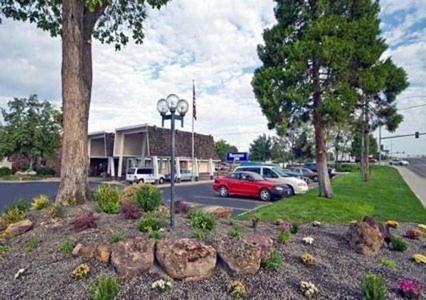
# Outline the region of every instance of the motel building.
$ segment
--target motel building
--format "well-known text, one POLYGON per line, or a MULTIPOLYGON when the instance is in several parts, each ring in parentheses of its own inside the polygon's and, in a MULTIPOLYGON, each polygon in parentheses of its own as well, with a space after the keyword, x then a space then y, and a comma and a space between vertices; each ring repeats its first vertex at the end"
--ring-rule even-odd
MULTIPOLYGON (((124 178, 129 168, 140 167, 150 167, 154 169, 154 175, 162 174, 165 175, 170 173, 170 154, 171 149, 170 140, 170 129, 161 128, 144 124, 140 125, 130 126, 115 129, 115 133, 101 132, 94 132, 89 134, 88 147, 90 161, 89 176, 109 176, 120 179, 124 178)), ((215 166, 220 160, 214 148, 214 141, 212 136, 202 134, 194 133, 194 161, 192 161, 192 133, 184 131, 176 130, 176 161, 175 171, 177 179, 180 179, 180 173, 182 169, 194 170, 194 178, 211 178, 214 174, 215 166)))

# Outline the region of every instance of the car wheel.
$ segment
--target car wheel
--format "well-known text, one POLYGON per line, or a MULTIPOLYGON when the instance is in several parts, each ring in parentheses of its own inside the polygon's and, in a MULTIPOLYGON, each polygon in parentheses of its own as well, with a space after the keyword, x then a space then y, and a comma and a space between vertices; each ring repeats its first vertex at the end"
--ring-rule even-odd
POLYGON ((159 184, 163 184, 164 182, 164 178, 160 177, 159 182, 159 184))
POLYGON ((219 195, 222 197, 227 197, 229 195, 228 190, 225 186, 221 186, 219 189, 219 195))
POLYGON ((315 182, 319 181, 318 180, 318 177, 316 176, 311 179, 315 182))
POLYGON ((291 196, 295 195, 294 188, 290 185, 288 185, 291 191, 290 192, 290 196, 291 196))
POLYGON ((271 197, 270 191, 266 189, 261 189, 263 190, 260 190, 259 196, 260 200, 265 201, 270 201, 271 197))
POLYGON ((136 181, 137 184, 144 183, 144 179, 140 179, 136 181))

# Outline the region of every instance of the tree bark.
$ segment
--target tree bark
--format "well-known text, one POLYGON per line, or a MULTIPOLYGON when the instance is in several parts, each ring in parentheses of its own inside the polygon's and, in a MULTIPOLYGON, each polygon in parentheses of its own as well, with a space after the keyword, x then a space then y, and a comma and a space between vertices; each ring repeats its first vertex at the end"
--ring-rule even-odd
POLYGON ((62 56, 62 84, 63 116, 63 128, 61 162, 61 179, 58 193, 55 202, 62 202, 67 199, 74 199, 81 204, 89 198, 88 171, 89 160, 88 153, 88 123, 92 84, 92 56, 91 37, 95 21, 91 13, 87 12, 83 0, 69 0, 63 1, 62 56))
POLYGON ((332 198, 334 195, 331 184, 329 176, 327 163, 326 148, 324 136, 324 130, 321 118, 321 96, 319 80, 319 68, 318 64, 314 61, 313 72, 313 81, 316 88, 313 95, 314 107, 313 116, 313 120, 315 132, 316 154, 317 172, 319 187, 319 196, 321 197, 332 198))

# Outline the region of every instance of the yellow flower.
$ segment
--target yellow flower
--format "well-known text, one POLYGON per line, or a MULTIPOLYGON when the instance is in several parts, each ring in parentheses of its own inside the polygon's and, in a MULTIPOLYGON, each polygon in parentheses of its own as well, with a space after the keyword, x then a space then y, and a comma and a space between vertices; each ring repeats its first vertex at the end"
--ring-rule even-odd
POLYGON ((418 226, 421 230, 426 231, 426 224, 418 224, 418 226))
POLYGON ((426 263, 426 256, 421 254, 415 254, 414 253, 413 258, 416 263, 426 263))
POLYGON ((393 220, 387 220, 386 222, 385 220, 385 225, 388 227, 393 228, 397 228, 399 224, 397 221, 393 220))
POLYGON ((312 255, 308 253, 304 253, 300 258, 303 264, 308 265, 314 265, 316 262, 316 258, 312 255))

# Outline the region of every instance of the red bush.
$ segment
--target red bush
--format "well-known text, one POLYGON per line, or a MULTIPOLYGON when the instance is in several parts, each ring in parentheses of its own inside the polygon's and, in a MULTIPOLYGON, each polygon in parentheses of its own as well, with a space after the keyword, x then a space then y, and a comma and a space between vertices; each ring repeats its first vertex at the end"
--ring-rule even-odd
POLYGON ((121 213, 124 217, 126 219, 137 219, 141 217, 142 215, 142 213, 140 209, 136 204, 128 202, 123 202, 121 205, 121 213))
POLYGON ((420 239, 420 238, 422 234, 422 232, 416 229, 410 229, 406 231, 405 235, 407 238, 416 240, 420 239))
POLYGON ((191 210, 191 206, 187 203, 181 200, 176 200, 174 204, 174 209, 175 213, 182 214, 186 214, 191 210))
POLYGON ((75 217, 75 219, 70 223, 73 225, 73 229, 77 232, 78 232, 91 228, 95 228, 97 227, 96 220, 94 213, 95 212, 84 212, 75 217))

